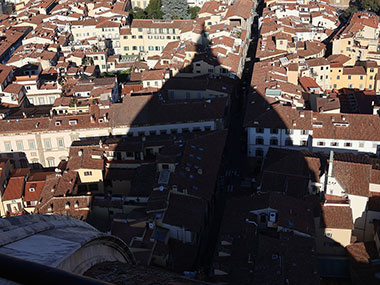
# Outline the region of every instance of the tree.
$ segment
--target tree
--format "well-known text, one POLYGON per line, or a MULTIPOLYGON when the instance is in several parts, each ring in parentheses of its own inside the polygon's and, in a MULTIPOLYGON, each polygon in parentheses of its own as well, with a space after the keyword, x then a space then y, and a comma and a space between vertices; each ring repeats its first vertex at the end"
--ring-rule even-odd
POLYGON ((351 6, 345 10, 343 15, 346 19, 350 18, 352 14, 356 12, 358 10, 357 6, 351 6))
POLYGON ((190 17, 189 13, 188 12, 188 5, 186 0, 162 0, 162 6, 161 10, 163 13, 163 18, 166 19, 189 19, 190 17))
POLYGON ((133 19, 146 19, 148 18, 146 13, 143 9, 136 7, 134 9, 129 11, 129 12, 132 16, 133 19))
POLYGON ((162 11, 161 10, 161 0, 151 0, 148 5, 145 9, 145 13, 147 14, 147 18, 162 19, 163 15, 162 11))
POLYGON ((360 0, 360 5, 363 10, 370 11, 378 12, 380 8, 380 0, 360 0))
POLYGON ((196 19, 197 15, 200 10, 200 7, 196 6, 189 8, 189 11, 188 11, 191 16, 191 19, 196 19))

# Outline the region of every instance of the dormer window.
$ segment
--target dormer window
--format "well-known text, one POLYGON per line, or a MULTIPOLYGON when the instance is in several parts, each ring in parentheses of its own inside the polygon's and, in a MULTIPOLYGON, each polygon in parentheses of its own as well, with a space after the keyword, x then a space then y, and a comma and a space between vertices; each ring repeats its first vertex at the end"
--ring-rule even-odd
POLYGON ((29 187, 29 192, 35 192, 35 188, 31 187, 30 189, 29 187))
POLYGON ((65 205, 65 209, 70 209, 70 202, 67 202, 65 205))
POLYGON ((77 125, 77 120, 69 120, 69 125, 77 125))
POLYGON ((55 126, 61 126, 61 121, 56 121, 55 124, 55 126))

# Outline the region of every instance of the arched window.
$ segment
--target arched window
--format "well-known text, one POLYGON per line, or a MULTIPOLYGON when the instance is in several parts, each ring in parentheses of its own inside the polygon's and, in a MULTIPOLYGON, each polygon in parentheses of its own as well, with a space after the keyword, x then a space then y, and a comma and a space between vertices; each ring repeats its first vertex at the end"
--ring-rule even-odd
POLYGON ((271 138, 270 143, 270 145, 278 145, 278 139, 276 138, 271 138))
POLYGON ((264 143, 264 139, 261 137, 257 137, 256 140, 256 144, 259 145, 263 145, 264 143))

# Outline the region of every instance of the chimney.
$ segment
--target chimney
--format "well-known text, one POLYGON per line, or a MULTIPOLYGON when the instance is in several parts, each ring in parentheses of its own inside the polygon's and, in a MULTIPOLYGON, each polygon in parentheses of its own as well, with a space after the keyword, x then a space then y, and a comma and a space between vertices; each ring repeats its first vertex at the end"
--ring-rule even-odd
POLYGON ((329 165, 328 172, 328 176, 331 177, 332 175, 333 163, 334 151, 331 150, 330 152, 329 165))

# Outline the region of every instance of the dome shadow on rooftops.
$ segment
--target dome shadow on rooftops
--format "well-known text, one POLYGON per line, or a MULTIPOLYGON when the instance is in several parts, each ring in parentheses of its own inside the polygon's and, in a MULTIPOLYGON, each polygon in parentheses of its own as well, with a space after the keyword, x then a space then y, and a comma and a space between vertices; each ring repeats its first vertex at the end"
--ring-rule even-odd
MULTIPOLYGON (((247 150, 245 127, 249 125, 262 110, 271 115, 270 120, 276 123, 277 129, 287 129, 270 102, 263 96, 251 88, 251 79, 256 49, 258 20, 256 15, 251 28, 253 37, 248 33, 236 33, 238 45, 233 44, 230 54, 226 56, 227 50, 221 46, 230 44, 231 37, 226 36, 210 37, 209 25, 205 23, 194 23, 188 39, 168 43, 160 56, 143 56, 146 62, 137 62, 132 71, 129 82, 123 84, 122 89, 123 103, 113 104, 110 116, 115 127, 120 127, 122 133, 129 129, 128 134, 113 137, 120 142, 113 151, 120 154, 114 163, 122 159, 131 142, 142 144, 141 154, 134 153, 134 159, 156 162, 161 171, 162 163, 175 165, 172 161, 165 161, 170 155, 161 152, 162 148, 150 148, 152 141, 162 139, 162 146, 180 146, 192 140, 227 130, 228 134, 225 143, 223 159, 219 176, 224 176, 225 171, 236 170, 246 176, 259 172, 263 157, 247 159, 247 150), (245 113, 248 104, 255 107, 255 113, 245 113)), ((224 198, 213 198, 208 230, 195 254, 191 263, 186 265, 187 270, 197 270, 204 268, 207 272, 211 272, 225 200, 223 190, 214 194, 224 198)), ((158 188, 157 176, 151 176, 148 164, 137 173, 131 184, 138 182, 140 176, 145 185, 153 185, 158 188)), ((164 189, 182 194, 190 190, 170 180, 169 183, 160 185, 164 189)), ((187 175, 186 165, 177 165, 169 177, 187 175)), ((230 25, 224 24, 218 25, 218 29, 234 32, 234 27, 242 23, 232 21, 230 25)), ((174 255, 170 261, 173 270, 180 270, 176 265, 178 257, 174 255)), ((178 247, 174 244, 172 249, 180 254, 178 247)), ((105 194, 115 196, 115 193, 105 194)))
MULTIPOLYGON (((166 265, 177 271, 196 271, 202 269, 208 274, 213 270, 213 262, 225 205, 233 196, 257 195, 258 189, 262 192, 278 192, 315 205, 317 213, 320 200, 308 201, 309 190, 316 190, 309 185, 319 182, 319 175, 326 171, 326 157, 311 153, 311 133, 303 147, 288 151, 280 148, 293 145, 289 131, 299 124, 300 129, 308 118, 303 113, 303 109, 274 99, 280 95, 273 89, 252 88, 267 75, 254 68, 267 62, 266 68, 276 70, 269 60, 258 61, 255 57, 258 40, 258 20, 262 7, 258 7, 259 14, 246 28, 252 32, 240 33, 235 28, 243 24, 242 20, 232 18, 229 24, 212 25, 189 20, 187 38, 168 43, 159 56, 139 55, 145 60, 134 63, 129 82, 122 84, 122 103, 111 104, 109 116, 114 130, 113 136, 93 143, 103 145, 117 145, 104 152, 112 152, 113 159, 106 162, 111 170, 127 162, 142 165, 136 170, 106 171, 104 175, 104 203, 117 204, 123 209, 124 202, 139 208, 144 200, 149 206, 131 213, 136 222, 147 216, 153 221, 165 218, 165 210, 172 201, 182 202, 177 194, 192 197, 198 186, 187 188, 187 182, 196 179, 189 169, 198 165, 189 159, 188 164, 178 163, 184 152, 181 148, 193 148, 198 152, 203 152, 192 142, 212 136, 220 141, 211 141, 216 150, 223 143, 223 158, 218 166, 217 188, 210 190, 212 198, 205 203, 194 203, 190 201, 188 205, 197 209, 207 209, 207 227, 202 233, 197 250, 180 247, 175 241, 170 244, 171 251, 166 265), (259 189, 251 188, 249 192, 239 191, 228 193, 226 183, 240 184, 240 176, 233 174, 230 183, 226 177, 231 171, 243 177, 255 178, 259 189), (125 201, 121 198, 122 194, 114 192, 116 176, 132 179, 129 195, 136 195, 138 199, 125 201), (188 261, 179 266, 178 255, 189 256, 188 261), (235 39, 231 47, 231 37, 223 35, 223 31, 234 33, 235 39), (220 36, 209 36, 214 33, 215 25, 221 32, 220 36), (289 108, 290 112, 284 115, 283 108, 289 108), (170 181, 173 177, 179 178, 176 182, 170 181), (165 176, 165 169, 171 173, 165 176), (141 195, 135 194, 137 188, 141 195), (227 137, 218 134, 227 133, 227 137)), ((117 216, 108 211, 108 223, 114 222, 117 216)), ((136 247, 149 248, 149 241, 140 242, 136 247)), ((183 211, 177 208, 178 215, 185 220, 185 205, 183 211)), ((192 160, 201 160, 202 156, 193 155, 192 160)), ((135 259, 147 260, 142 253, 135 259)), ((136 228, 130 227, 134 234, 140 234, 136 228)), ((96 223, 96 217, 92 216, 89 223, 96 223)), ((202 176, 202 170, 197 169, 197 173, 202 176)), ((150 224, 145 227, 148 233, 150 224)))

